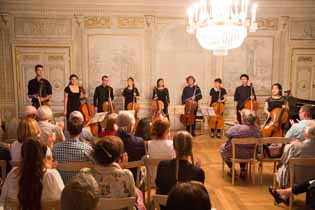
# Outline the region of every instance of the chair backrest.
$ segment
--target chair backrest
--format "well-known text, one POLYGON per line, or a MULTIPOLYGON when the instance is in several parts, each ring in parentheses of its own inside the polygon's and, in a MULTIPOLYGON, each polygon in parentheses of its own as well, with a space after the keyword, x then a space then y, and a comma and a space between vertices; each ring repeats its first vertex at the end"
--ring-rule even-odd
POLYGON ((153 195, 153 197, 154 209, 159 210, 160 210, 160 205, 165 206, 166 206, 168 197, 167 195, 153 195))
POLYGON ((254 145, 253 157, 255 160, 256 156, 256 152, 257 146, 259 142, 259 138, 233 138, 232 141, 232 158, 235 159, 236 155, 236 146, 239 145, 254 145))
POLYGON ((2 181, 4 181, 6 177, 7 173, 6 175, 7 164, 7 161, 5 160, 0 160, 1 173, 2 181))
POLYGON ((94 166, 95 165, 91 162, 89 161, 86 161, 82 162, 73 162, 61 163, 57 163, 56 169, 62 171, 78 171, 82 169, 83 168, 93 168, 94 166))
MULTIPOLYGON (((60 201, 58 200, 54 201, 46 201, 42 202, 42 210, 60 210, 60 201)), ((15 200, 7 198, 5 201, 4 208, 4 210, 20 210, 19 208, 19 204, 18 200, 15 200)))
POLYGON ((263 137, 265 138, 261 138, 260 137, 259 142, 262 147, 264 144, 286 144, 290 142, 291 140, 289 138, 281 137, 263 137))
POLYGON ((144 167, 144 161, 143 159, 141 160, 128 162, 128 163, 125 167, 126 169, 130 169, 135 168, 137 169, 136 180, 136 186, 138 187, 140 186, 141 174, 141 168, 144 167))
POLYGON ((145 155, 143 159, 144 161, 145 166, 147 171, 146 176, 147 174, 147 183, 149 186, 150 187, 155 187, 155 183, 154 181, 156 176, 157 170, 158 164, 159 166, 160 161, 163 161, 163 159, 151 159, 149 155, 145 155))
POLYGON ((135 197, 129 197, 127 198, 100 198, 99 200, 97 209, 100 210, 111 210, 124 209, 133 210, 135 205, 136 199, 135 197))
POLYGON ((315 169, 315 158, 310 158, 305 157, 301 158, 292 158, 289 160, 290 176, 290 184, 291 188, 295 183, 300 183, 305 181, 309 179, 314 179, 315 169))

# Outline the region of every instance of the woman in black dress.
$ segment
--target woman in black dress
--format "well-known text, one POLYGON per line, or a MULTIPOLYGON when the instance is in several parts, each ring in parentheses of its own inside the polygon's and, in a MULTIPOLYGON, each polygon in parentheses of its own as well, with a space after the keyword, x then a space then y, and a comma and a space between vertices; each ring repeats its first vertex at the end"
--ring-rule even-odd
POLYGON ((66 115, 67 119, 69 119, 69 115, 74 111, 80 111, 81 103, 81 101, 80 100, 85 97, 84 91, 82 87, 79 87, 78 82, 78 76, 74 74, 71 74, 69 78, 69 84, 64 90, 64 114, 66 115))
POLYGON ((283 96, 282 95, 282 88, 281 84, 277 83, 276 83, 272 85, 272 96, 266 99, 264 109, 264 111, 268 116, 269 119, 271 111, 275 108, 284 108, 287 110, 289 109, 288 104, 285 97, 283 96))
POLYGON ((132 77, 129 77, 127 80, 127 87, 125 88, 124 89, 122 94, 124 98, 124 109, 127 110, 128 104, 133 102, 134 100, 135 104, 140 98, 140 95, 138 89, 135 87, 134 80, 132 77))
POLYGON ((169 91, 168 90, 165 86, 164 83, 164 79, 160 78, 157 81, 157 85, 153 90, 153 94, 152 99, 156 100, 160 100, 164 103, 164 107, 163 112, 168 119, 169 119, 168 108, 168 106, 170 103, 169 91))

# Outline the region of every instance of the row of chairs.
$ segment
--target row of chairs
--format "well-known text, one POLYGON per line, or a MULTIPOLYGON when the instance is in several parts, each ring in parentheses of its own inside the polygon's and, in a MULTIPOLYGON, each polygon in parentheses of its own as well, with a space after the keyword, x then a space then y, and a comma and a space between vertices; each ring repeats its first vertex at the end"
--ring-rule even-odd
MULTIPOLYGON (((273 173, 274 171, 275 173, 277 164, 280 160, 280 158, 274 158, 264 157, 263 154, 263 146, 269 144, 286 144, 290 142, 290 139, 281 137, 268 137, 264 138, 236 138, 232 139, 232 156, 231 160, 232 164, 232 185, 236 184, 235 183, 235 167, 236 163, 245 163, 248 165, 249 173, 252 179, 252 183, 255 184, 255 168, 257 162, 259 163, 258 167, 258 171, 260 176, 260 184, 264 183, 263 182, 263 164, 266 162, 272 162, 273 164, 273 173), (254 151, 253 156, 247 159, 239 159, 236 157, 237 151, 237 145, 254 145, 254 151), (257 154, 257 148, 260 152, 260 154, 258 157, 257 154)), ((224 175, 224 162, 222 159, 222 167, 223 177, 224 175)))

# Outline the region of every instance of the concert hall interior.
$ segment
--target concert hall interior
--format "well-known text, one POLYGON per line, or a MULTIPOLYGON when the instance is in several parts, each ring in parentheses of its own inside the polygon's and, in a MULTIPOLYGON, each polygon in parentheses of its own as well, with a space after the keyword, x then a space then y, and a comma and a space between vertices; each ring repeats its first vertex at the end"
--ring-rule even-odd
POLYGON ((0 0, 0 202, 0 210, 95 210, 126 209, 149 210, 279 210, 315 210, 315 0, 53 0, 0 0))

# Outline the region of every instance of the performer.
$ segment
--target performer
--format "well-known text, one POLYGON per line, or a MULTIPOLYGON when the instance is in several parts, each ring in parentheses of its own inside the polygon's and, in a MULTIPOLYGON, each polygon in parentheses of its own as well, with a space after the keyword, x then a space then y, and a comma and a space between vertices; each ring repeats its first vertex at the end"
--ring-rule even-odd
POLYGON ((244 104, 247 100, 251 99, 256 100, 256 95, 254 89, 253 90, 253 96, 251 96, 251 89, 249 85, 248 86, 249 77, 247 74, 243 74, 240 76, 240 80, 242 85, 238 87, 235 90, 234 97, 235 107, 234 105, 235 114, 235 118, 234 120, 236 124, 241 124, 241 118, 240 111, 244 108, 244 104))
MULTIPOLYGON (((222 80, 219 78, 218 78, 214 80, 214 88, 211 88, 209 95, 209 99, 208 104, 210 107, 213 106, 214 103, 219 102, 223 103, 224 104, 227 98, 227 94, 226 89, 222 87, 222 80), (220 94, 220 99, 219 97, 220 94)), ((211 128, 210 136, 213 137, 216 132, 217 137, 220 138, 221 129, 215 128, 211 128)), ((222 114, 223 116, 223 111, 222 114)))
POLYGON ((134 80, 132 77, 129 77, 127 80, 127 87, 125 88, 124 89, 122 94, 124 98, 124 109, 127 110, 128 104, 134 102, 136 103, 140 98, 140 95, 138 89, 135 87, 134 80))
POLYGON ((102 106, 104 102, 111 100, 113 101, 114 99, 114 94, 113 89, 109 84, 109 76, 105 75, 103 76, 102 77, 102 83, 100 86, 96 87, 94 94, 94 101, 95 111, 98 112, 102 112, 102 106))
POLYGON ((269 119, 271 111, 275 108, 284 108, 287 110, 289 109, 288 104, 287 100, 286 102, 286 97, 282 96, 282 88, 281 84, 277 83, 276 83, 272 85, 272 96, 265 100, 264 112, 266 113, 269 119))
POLYGON ((83 99, 87 97, 83 88, 84 87, 80 87, 78 83, 78 77, 76 74, 72 74, 69 78, 69 84, 64 90, 64 115, 66 115, 67 119, 69 119, 69 115, 74 111, 80 111, 81 105, 81 99, 83 99))
MULTIPOLYGON (((195 108, 192 113, 194 118, 194 121, 192 125, 186 125, 186 129, 189 133, 190 131, 192 135, 195 136, 195 118, 197 113, 198 101, 202 99, 202 94, 200 89, 196 83, 195 85, 196 81, 195 78, 192 76, 188 76, 186 79, 187 86, 183 89, 182 96, 182 104, 186 104, 186 102, 191 101, 195 101, 197 106, 195 108)), ((186 107, 185 106, 185 110, 186 112, 186 107)), ((186 115, 188 113, 185 113, 185 114, 186 115)))
POLYGON ((164 79, 160 78, 157 81, 157 85, 153 90, 153 94, 152 99, 157 100, 159 100, 163 102, 164 106, 163 112, 168 119, 169 119, 168 108, 169 103, 170 105, 170 100, 168 88, 165 87, 164 83, 164 79))
POLYGON ((49 105, 49 102, 52 96, 52 87, 48 80, 47 80, 43 78, 44 68, 42 65, 39 64, 35 66, 35 71, 36 77, 28 82, 28 96, 31 100, 32 102, 32 106, 33 106, 37 108, 42 105, 49 105))

